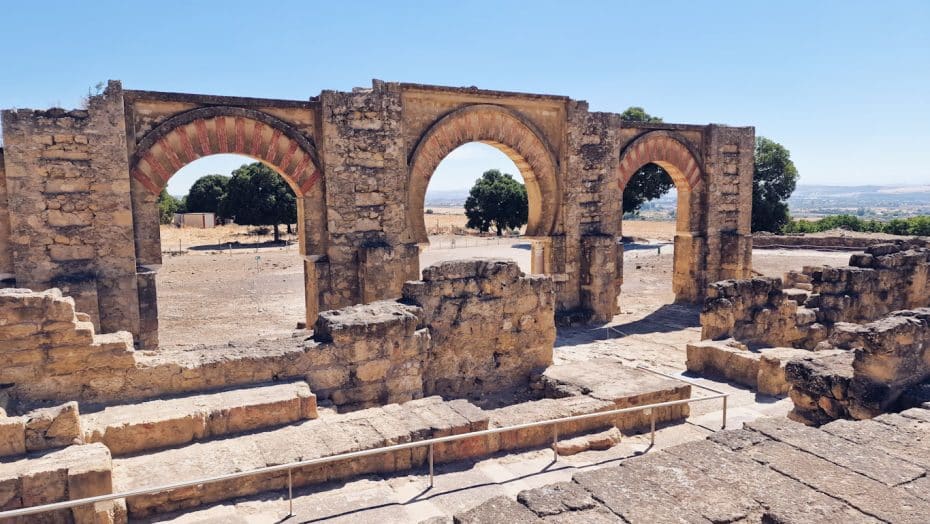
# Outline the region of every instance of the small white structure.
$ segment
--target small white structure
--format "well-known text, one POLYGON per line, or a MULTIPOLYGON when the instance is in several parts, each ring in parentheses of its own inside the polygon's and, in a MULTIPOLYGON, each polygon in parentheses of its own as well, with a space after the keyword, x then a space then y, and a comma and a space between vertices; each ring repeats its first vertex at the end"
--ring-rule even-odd
POLYGON ((215 219, 215 214, 208 212, 200 212, 196 213, 175 213, 173 220, 174 224, 180 227, 195 228, 203 229, 214 228, 216 224, 215 219))

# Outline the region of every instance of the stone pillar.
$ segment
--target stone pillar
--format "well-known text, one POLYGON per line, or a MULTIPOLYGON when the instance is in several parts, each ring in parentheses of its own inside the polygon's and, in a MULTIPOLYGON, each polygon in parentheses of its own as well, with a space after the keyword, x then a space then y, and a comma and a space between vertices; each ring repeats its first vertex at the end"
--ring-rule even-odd
POLYGON ((754 143, 754 128, 735 128, 716 125, 709 125, 705 140, 705 182, 707 253, 704 269, 705 273, 704 284, 718 280, 749 277, 751 272, 751 210, 754 143))
POLYGON ((4 164, 4 151, 0 147, 0 283, 10 284, 15 278, 15 272, 13 264, 12 249, 10 243, 10 226, 9 205, 4 164))
POLYGON ((365 301, 400 296, 404 280, 415 278, 418 265, 418 250, 415 245, 405 245, 407 172, 401 130, 402 101, 399 85, 374 80, 372 89, 357 89, 350 93, 324 91, 321 95, 322 113, 322 158, 327 187, 326 200, 329 241, 327 248, 330 284, 324 308, 337 308, 365 301), (375 260, 385 261, 388 271, 375 271, 375 260))
POLYGON ((563 172, 564 176, 565 227, 569 245, 574 248, 566 253, 570 260, 580 261, 569 273, 569 283, 577 285, 576 308, 589 312, 591 320, 597 322, 608 322, 618 311, 617 302, 622 276, 622 250, 618 249, 622 211, 622 194, 620 190, 617 170, 619 159, 616 131, 620 126, 619 117, 614 114, 589 112, 586 102, 569 102, 567 121, 568 154, 563 172))
POLYGON ((582 239, 582 277, 581 294, 582 302, 591 313, 590 321, 595 322, 608 322, 618 313, 617 300, 619 288, 615 263, 618 258, 618 243, 615 237, 611 235, 584 235, 582 239))
POLYGON ((158 348, 158 312, 156 282, 157 268, 150 268, 140 267, 137 277, 137 282, 139 306, 140 327, 136 342, 140 348, 153 349, 158 348))
POLYGON ((82 293, 75 297, 78 304, 99 312, 98 330, 108 331, 126 330, 139 335, 139 311, 123 98, 120 83, 110 82, 104 94, 90 99, 86 110, 8 111, 3 112, 3 131, 6 147, 4 160, 9 204, 12 256, 18 285, 39 290, 55 287, 70 287, 82 293))

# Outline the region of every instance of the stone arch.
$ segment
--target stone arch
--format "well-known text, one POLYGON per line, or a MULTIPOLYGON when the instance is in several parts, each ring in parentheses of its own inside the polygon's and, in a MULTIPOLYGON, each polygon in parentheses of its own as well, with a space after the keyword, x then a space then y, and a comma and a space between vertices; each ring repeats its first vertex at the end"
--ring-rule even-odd
POLYGON ((146 135, 137 146, 130 163, 132 177, 153 194, 158 194, 177 171, 190 162, 209 155, 227 153, 244 155, 265 163, 283 177, 299 197, 305 195, 321 178, 315 145, 311 141, 287 124, 265 113, 244 108, 226 107, 209 107, 189 111, 168 119, 146 135))
POLYGON ((618 177, 621 193, 634 175, 642 166, 652 163, 659 165, 670 175, 678 193, 676 228, 674 243, 673 279, 672 284, 677 300, 693 302, 704 292, 699 277, 703 270, 703 250, 705 246, 703 195, 705 188, 701 157, 691 148, 686 140, 669 131, 659 130, 645 133, 628 144, 621 152, 618 177))
POLYGON ((517 166, 526 184, 529 201, 527 237, 542 237, 550 235, 556 227, 561 201, 558 179, 558 162, 552 148, 539 130, 522 115, 504 107, 488 104, 475 104, 453 111, 438 120, 423 134, 409 158, 408 219, 414 240, 419 243, 428 243, 424 217, 424 203, 427 185, 440 162, 457 147, 472 142, 479 142, 493 146, 508 156, 517 166))
POLYGON ((139 309, 140 328, 137 339, 142 348, 156 348, 158 344, 158 314, 155 276, 162 262, 157 197, 169 180, 180 168, 202 157, 225 153, 243 155, 264 163, 277 172, 288 184, 296 195, 299 251, 304 260, 305 309, 307 325, 312 325, 318 315, 321 291, 315 262, 325 255, 327 241, 325 187, 315 146, 311 140, 283 121, 262 112, 240 107, 215 106, 192 110, 170 118, 145 135, 138 143, 130 160, 131 193, 135 250, 138 269, 139 309))
POLYGON ((652 131, 639 136, 624 148, 620 156, 618 179, 621 191, 625 188, 629 181, 640 168, 651 163, 659 165, 670 175, 678 192, 678 231, 690 231, 696 224, 692 224, 691 215, 692 195, 701 191, 703 187, 703 173, 699 156, 688 146, 686 141, 667 131, 652 131))

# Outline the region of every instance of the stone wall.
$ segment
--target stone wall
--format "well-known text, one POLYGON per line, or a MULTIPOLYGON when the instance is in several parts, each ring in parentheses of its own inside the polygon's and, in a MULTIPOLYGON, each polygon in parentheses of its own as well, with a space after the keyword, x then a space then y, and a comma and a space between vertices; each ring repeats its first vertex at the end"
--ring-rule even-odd
POLYGON ((36 405, 70 400, 93 403, 120 403, 167 395, 291 379, 305 379, 320 399, 351 408, 400 402, 436 393, 454 396, 479 396, 529 384, 531 373, 551 364, 554 339, 554 299, 551 280, 540 276, 524 277, 514 261, 473 260, 446 263, 424 270, 424 282, 407 282, 404 302, 384 301, 321 313, 312 339, 291 346, 281 343, 254 352, 247 348, 220 348, 216 351, 165 353, 134 351, 131 334, 122 332, 98 335, 86 315, 75 312, 75 302, 56 289, 40 292, 18 289, 0 289, 0 363, 0 381, 9 411, 23 412, 36 405))
POLYGON ((431 340, 423 388, 426 394, 456 397, 476 396, 528 386, 531 375, 552 364, 552 352, 555 339, 554 312, 555 301, 551 278, 539 275, 524 276, 515 262, 509 260, 473 259, 443 262, 424 269, 422 281, 407 282, 403 290, 403 301, 414 304, 422 309, 421 322, 430 332, 431 340))
POLYGON ((829 341, 837 347, 849 351, 846 355, 825 361, 803 359, 789 363, 786 367, 786 376, 792 388, 791 397, 795 405, 791 417, 810 424, 819 424, 840 418, 868 419, 895 408, 899 399, 905 391, 930 379, 930 307, 913 310, 897 311, 879 320, 865 324, 839 323, 836 327, 829 341))
POLYGON ((702 338, 716 340, 731 337, 748 344, 802 347, 812 350, 829 337, 834 325, 841 322, 861 323, 873 321, 893 311, 930 305, 930 249, 913 242, 872 245, 864 253, 852 254, 848 267, 806 267, 800 272, 788 272, 785 280, 797 288, 782 289, 782 279, 762 278, 721 281, 709 286, 701 316, 702 338))
POLYGON ((97 326, 105 331, 127 330, 138 332, 139 316, 126 138, 122 93, 119 83, 111 82, 103 95, 91 98, 86 110, 67 111, 59 109, 44 111, 22 110, 3 112, 5 182, 10 222, 10 244, 17 285, 39 290, 57 286, 67 290, 97 326))
POLYGON ((306 317, 310 326, 320 310, 400 297, 404 281, 417 278, 419 245, 428 241, 422 215, 423 197, 434 168, 454 148, 473 141, 493 145, 516 161, 526 182, 530 201, 529 237, 533 240, 533 271, 554 277, 557 311, 567 317, 602 322, 614 316, 622 278, 622 252, 614 240, 620 235, 623 177, 654 161, 673 173, 680 200, 673 287, 679 301, 698 301, 708 281, 749 276, 751 240, 748 236, 754 129, 721 126, 622 122, 618 114, 589 111, 587 103, 560 96, 374 81, 371 87, 344 92, 328 91, 304 100, 276 100, 123 90, 118 82, 110 82, 104 94, 90 99, 87 109, 3 112, 4 149, 0 165, 0 276, 14 276, 18 286, 38 289, 63 288, 102 331, 129 330, 139 348, 157 349, 157 294, 154 281, 161 262, 156 200, 158 192, 178 169, 198 158, 217 153, 244 153, 271 165, 286 178, 298 197, 301 254, 305 259, 306 317))
MULTIPOLYGON (((815 249, 821 248, 845 250, 864 250, 876 244, 886 244, 890 242, 889 237, 879 237, 844 235, 840 234, 831 236, 798 234, 778 235, 762 233, 753 233, 753 248, 815 249)), ((912 241, 928 245, 928 240, 915 237, 912 241)))

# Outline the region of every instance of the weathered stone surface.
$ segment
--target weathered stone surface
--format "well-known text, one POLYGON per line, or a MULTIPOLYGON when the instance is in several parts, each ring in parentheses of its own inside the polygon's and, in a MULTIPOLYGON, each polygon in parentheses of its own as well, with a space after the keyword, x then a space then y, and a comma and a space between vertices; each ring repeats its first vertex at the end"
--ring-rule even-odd
POLYGON ((900 489, 894 489, 837 465, 779 442, 764 442, 748 449, 747 453, 756 460, 781 473, 828 495, 840 500, 865 513, 887 522, 916 523, 925 522, 930 506, 927 502, 915 497, 900 489))
POLYGON ((795 406, 789 415, 792 419, 809 424, 817 425, 848 416, 847 402, 850 385, 854 375, 852 363, 855 357, 853 351, 820 357, 816 352, 810 356, 794 359, 788 362, 785 367, 786 380, 791 384, 789 394, 795 406))
POLYGON ((36 451, 68 446, 82 443, 83 436, 77 402, 69 402, 59 406, 35 410, 25 415, 25 441, 26 449, 30 451, 36 451))
POLYGON ((785 419, 764 418, 745 423, 746 428, 761 433, 774 440, 784 443, 887 485, 894 486, 907 482, 924 475, 924 469, 889 455, 874 447, 857 444, 822 431, 785 419))
MULTIPOLYGON (((874 448, 890 455, 917 465, 926 470, 930 470, 930 440, 913 435, 905 431, 899 431, 894 427, 873 420, 857 422, 845 420, 838 420, 821 426, 822 430, 860 445, 874 448)), ((930 436, 928 431, 923 437, 930 436)))
POLYGON ((26 442, 25 438, 26 428, 26 421, 25 417, 10 417, 2 416, 0 419, 0 457, 19 455, 26 452, 26 442))
POLYGON ((81 416, 85 442, 103 442, 115 456, 182 444, 196 440, 280 425, 317 417, 315 397, 305 382, 297 382, 163 400, 158 400, 129 405, 112 406, 93 414, 81 416))
POLYGON ((508 497, 495 497, 475 508, 455 516, 454 520, 455 524, 490 524, 504 522, 518 524, 543 522, 534 513, 522 505, 508 497))
POLYGON ((723 341, 703 340, 700 342, 686 345, 686 352, 687 357, 686 364, 688 371, 699 374, 722 378, 745 386, 756 387, 759 370, 760 354, 749 350, 735 341, 723 341))
POLYGON ((598 505, 590 494, 578 484, 573 482, 562 482, 520 492, 517 497, 517 501, 524 505, 539 517, 545 517, 562 513, 586 510, 594 508, 598 505))
MULTIPOLYGON (((41 455, 25 457, 0 464, 0 510, 12 509, 107 494, 112 493, 111 460, 109 451, 101 443, 68 447, 41 455)), ((80 524, 95 524, 101 522, 126 522, 126 515, 120 503, 100 503, 100 504, 45 514, 49 522, 74 522, 80 524)))
POLYGON ((555 338, 555 296, 551 279, 539 276, 524 276, 515 261, 490 259, 449 260, 423 270, 423 280, 405 283, 402 299, 423 308, 423 323, 429 328, 431 340, 430 357, 424 379, 425 394, 465 396, 497 392, 528 385, 531 374, 541 370, 552 363, 552 349, 555 338))
POLYGON ((622 433, 615 427, 608 430, 588 435, 584 435, 569 439, 561 440, 556 444, 556 451, 559 455, 568 456, 590 450, 605 450, 610 448, 619 443, 622 438, 622 433))

